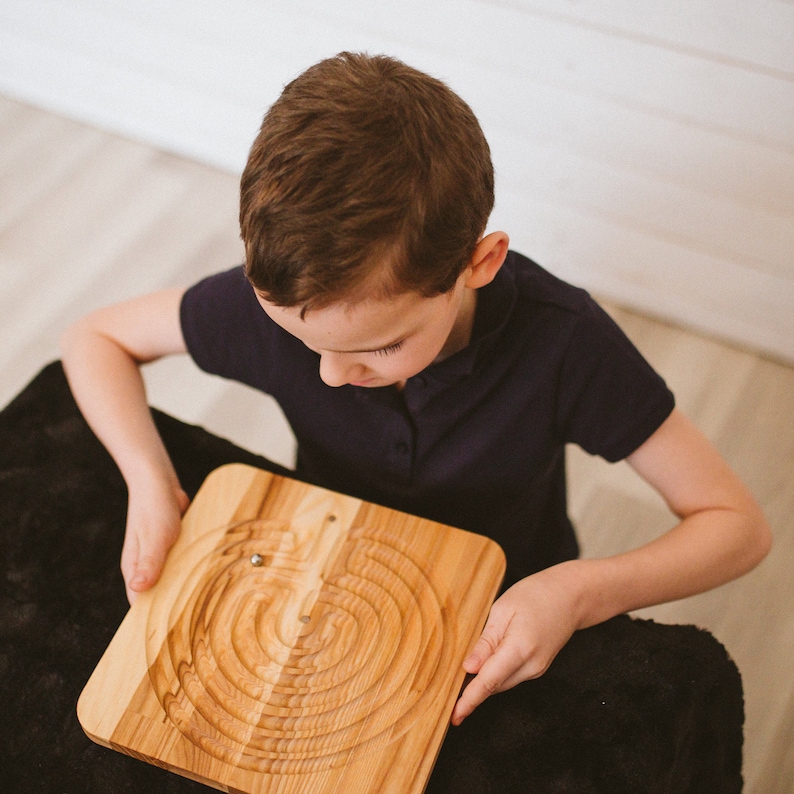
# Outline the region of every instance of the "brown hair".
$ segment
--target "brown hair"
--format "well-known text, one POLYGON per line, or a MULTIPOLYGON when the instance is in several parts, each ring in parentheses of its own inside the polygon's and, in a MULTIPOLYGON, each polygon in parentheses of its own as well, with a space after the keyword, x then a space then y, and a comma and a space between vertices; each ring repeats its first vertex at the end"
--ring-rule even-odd
POLYGON ((241 179, 240 225, 246 252, 246 272, 251 283, 269 300, 281 306, 303 306, 305 310, 360 296, 363 289, 374 286, 380 296, 415 290, 428 297, 450 290, 468 263, 493 207, 493 171, 489 148, 478 122, 468 105, 443 83, 390 57, 342 53, 314 65, 289 84, 266 114, 241 179))

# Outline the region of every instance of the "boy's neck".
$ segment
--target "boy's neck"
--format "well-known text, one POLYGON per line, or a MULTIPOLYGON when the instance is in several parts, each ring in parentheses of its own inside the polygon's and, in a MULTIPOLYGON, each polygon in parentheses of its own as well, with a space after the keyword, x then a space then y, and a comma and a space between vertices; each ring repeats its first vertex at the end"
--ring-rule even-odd
POLYGON ((478 290, 465 288, 460 307, 454 324, 447 340, 433 363, 437 363, 464 349, 470 343, 476 309, 478 290))

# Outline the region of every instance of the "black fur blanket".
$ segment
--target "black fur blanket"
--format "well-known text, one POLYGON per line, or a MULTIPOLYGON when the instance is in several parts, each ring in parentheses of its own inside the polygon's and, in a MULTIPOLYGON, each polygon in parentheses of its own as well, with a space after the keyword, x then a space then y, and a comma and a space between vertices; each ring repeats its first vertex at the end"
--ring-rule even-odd
MULTIPOLYGON (((58 363, 48 366, 0 415, 0 791, 29 794, 137 794, 210 791, 206 787, 92 743, 82 732, 74 713, 77 697, 128 608, 118 566, 125 518, 126 490, 117 468, 80 417, 58 363)), ((668 626, 623 616, 575 635, 544 677, 486 701, 460 728, 450 728, 428 788, 428 794, 495 794, 563 792, 615 794, 653 792, 716 794, 741 791, 743 701, 740 675, 723 648, 710 634, 691 626, 668 626)), ((207 432, 156 412, 156 418, 184 487, 192 496, 211 469, 233 460, 266 467, 265 461, 207 432)))

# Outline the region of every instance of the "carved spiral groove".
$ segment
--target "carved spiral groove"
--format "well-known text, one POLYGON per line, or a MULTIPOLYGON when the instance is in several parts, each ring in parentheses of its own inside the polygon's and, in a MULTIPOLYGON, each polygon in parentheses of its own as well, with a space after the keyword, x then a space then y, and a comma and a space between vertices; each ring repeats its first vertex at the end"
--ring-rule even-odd
POLYGON ((450 671, 454 621, 407 545, 398 538, 358 528, 349 531, 330 570, 323 571, 321 587, 306 590, 310 552, 283 523, 257 519, 228 527, 221 547, 213 551, 200 573, 186 578, 171 608, 156 603, 151 611, 149 637, 155 636, 156 621, 168 621, 167 641, 160 647, 147 648, 150 681, 164 711, 183 736, 214 757, 245 769, 277 774, 307 773, 339 765, 360 754, 380 748, 403 735, 432 702, 450 671), (261 564, 251 564, 252 555, 261 555, 261 564))

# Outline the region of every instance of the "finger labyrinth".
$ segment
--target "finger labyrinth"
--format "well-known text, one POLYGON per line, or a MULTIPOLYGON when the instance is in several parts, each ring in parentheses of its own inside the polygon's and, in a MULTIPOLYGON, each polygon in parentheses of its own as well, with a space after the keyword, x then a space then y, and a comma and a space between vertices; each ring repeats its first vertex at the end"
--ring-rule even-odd
POLYGON ((401 538, 359 527, 346 531, 334 551, 333 562, 318 574, 316 543, 303 540, 286 522, 258 519, 226 527, 222 540, 182 584, 178 597, 152 605, 148 637, 157 636, 157 626, 169 626, 165 642, 147 644, 147 660, 152 687, 167 717, 190 742, 223 762, 260 772, 295 774, 338 766, 354 757, 380 748, 402 736, 431 704, 452 666, 454 617, 409 547, 401 538), (261 564, 251 564, 252 555, 260 555, 261 564))

